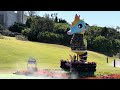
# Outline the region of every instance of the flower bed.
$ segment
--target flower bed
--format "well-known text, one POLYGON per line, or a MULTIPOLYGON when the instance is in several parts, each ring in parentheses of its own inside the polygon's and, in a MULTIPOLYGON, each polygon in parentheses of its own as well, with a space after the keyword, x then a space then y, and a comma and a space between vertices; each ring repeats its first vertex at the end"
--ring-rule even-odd
POLYGON ((61 64, 60 67, 64 70, 66 71, 67 69, 67 71, 76 72, 80 75, 78 76, 94 76, 94 72, 96 71, 96 63, 94 62, 87 62, 87 63, 79 61, 74 61, 68 62, 70 61, 61 60, 61 64))
POLYGON ((35 72, 31 72, 27 70, 21 70, 23 71, 18 71, 12 74, 22 75, 31 76, 39 76, 37 77, 41 76, 53 78, 55 78, 68 79, 69 78, 69 74, 67 73, 58 73, 57 71, 51 70, 53 71, 49 70, 39 70, 35 72))
POLYGON ((120 79, 120 74, 109 74, 111 75, 107 75, 99 76, 98 79, 120 79))
POLYGON ((87 77, 84 79, 120 79, 120 74, 110 74, 108 75, 104 75, 92 77, 87 77))

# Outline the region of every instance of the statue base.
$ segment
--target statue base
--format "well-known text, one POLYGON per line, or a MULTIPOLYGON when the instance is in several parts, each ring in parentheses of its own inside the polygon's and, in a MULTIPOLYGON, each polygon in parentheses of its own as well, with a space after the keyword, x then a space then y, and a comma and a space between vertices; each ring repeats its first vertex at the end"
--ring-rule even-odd
POLYGON ((61 65, 60 66, 62 69, 71 73, 77 73, 78 75, 78 76, 82 77, 80 76, 85 77, 86 77, 89 76, 87 77, 91 76, 95 76, 94 73, 96 70, 96 63, 94 62, 85 62, 79 61, 75 60, 77 61, 72 61, 70 62, 65 60, 61 60, 61 65))

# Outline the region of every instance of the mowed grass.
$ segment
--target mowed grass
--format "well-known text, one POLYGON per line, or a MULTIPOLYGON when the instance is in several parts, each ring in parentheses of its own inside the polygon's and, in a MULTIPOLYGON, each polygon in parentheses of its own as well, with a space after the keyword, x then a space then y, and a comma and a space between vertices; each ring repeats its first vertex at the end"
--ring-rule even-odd
POLYGON ((69 59, 69 54, 73 54, 70 49, 70 48, 64 46, 52 44, 47 44, 34 42, 26 41, 16 40, 15 38, 11 37, 6 37, 6 39, 0 39, 0 69, 15 69, 13 68, 24 69, 22 68, 26 69, 27 65, 27 60, 28 62, 29 57, 34 57, 37 61, 37 66, 41 68, 42 68, 51 69, 49 68, 54 69, 52 68, 58 69, 60 65, 60 59, 69 59))
MULTIPOLYGON (((5 39, 0 39, 0 71, 4 71, 8 72, 14 70, 12 71, 18 70, 27 69, 27 62, 29 58, 30 57, 34 57, 37 61, 37 65, 39 69, 60 69, 60 60, 63 59, 69 59, 69 54, 73 55, 76 54, 70 51, 72 50, 68 47, 60 45, 52 44, 41 43, 35 42, 25 41, 17 40, 13 37, 5 37, 5 39)), ((111 64, 114 59, 115 58, 109 57, 109 63, 106 63, 107 56, 106 56, 102 54, 90 51, 88 51, 88 61, 92 62, 96 62, 97 64, 97 69, 96 74, 107 73, 107 74, 112 73, 120 73, 120 68, 116 68, 112 66, 111 65, 111 64)))

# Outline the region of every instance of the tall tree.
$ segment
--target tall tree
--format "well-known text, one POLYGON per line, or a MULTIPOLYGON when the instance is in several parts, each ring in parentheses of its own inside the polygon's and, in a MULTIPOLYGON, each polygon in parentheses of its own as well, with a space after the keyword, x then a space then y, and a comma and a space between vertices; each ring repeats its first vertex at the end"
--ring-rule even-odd
POLYGON ((58 20, 57 15, 55 18, 55 21, 57 24, 58 20))
POLYGON ((116 26, 117 31, 120 31, 120 27, 118 26, 116 26))

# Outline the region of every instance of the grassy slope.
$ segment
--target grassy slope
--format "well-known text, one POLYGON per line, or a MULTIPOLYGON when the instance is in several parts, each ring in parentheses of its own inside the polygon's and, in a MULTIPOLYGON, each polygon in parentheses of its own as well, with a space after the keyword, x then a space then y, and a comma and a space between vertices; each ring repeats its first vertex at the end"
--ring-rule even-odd
MULTIPOLYGON (((25 69, 26 69, 27 63, 27 61, 29 57, 35 57, 37 60, 37 65, 39 68, 50 69, 50 68, 59 69, 60 63, 60 59, 69 59, 69 54, 74 55, 74 53, 72 53, 70 48, 64 46, 52 44, 37 43, 37 42, 24 41, 16 40, 15 38, 11 37, 5 37, 5 39, 0 39, 0 71, 18 70, 25 69)), ((97 63, 97 73, 120 73, 120 68, 114 68, 114 67, 110 65, 113 59, 114 58, 109 58, 109 63, 106 63, 106 57, 105 55, 90 51, 88 51, 88 61, 98 62, 97 63)))

